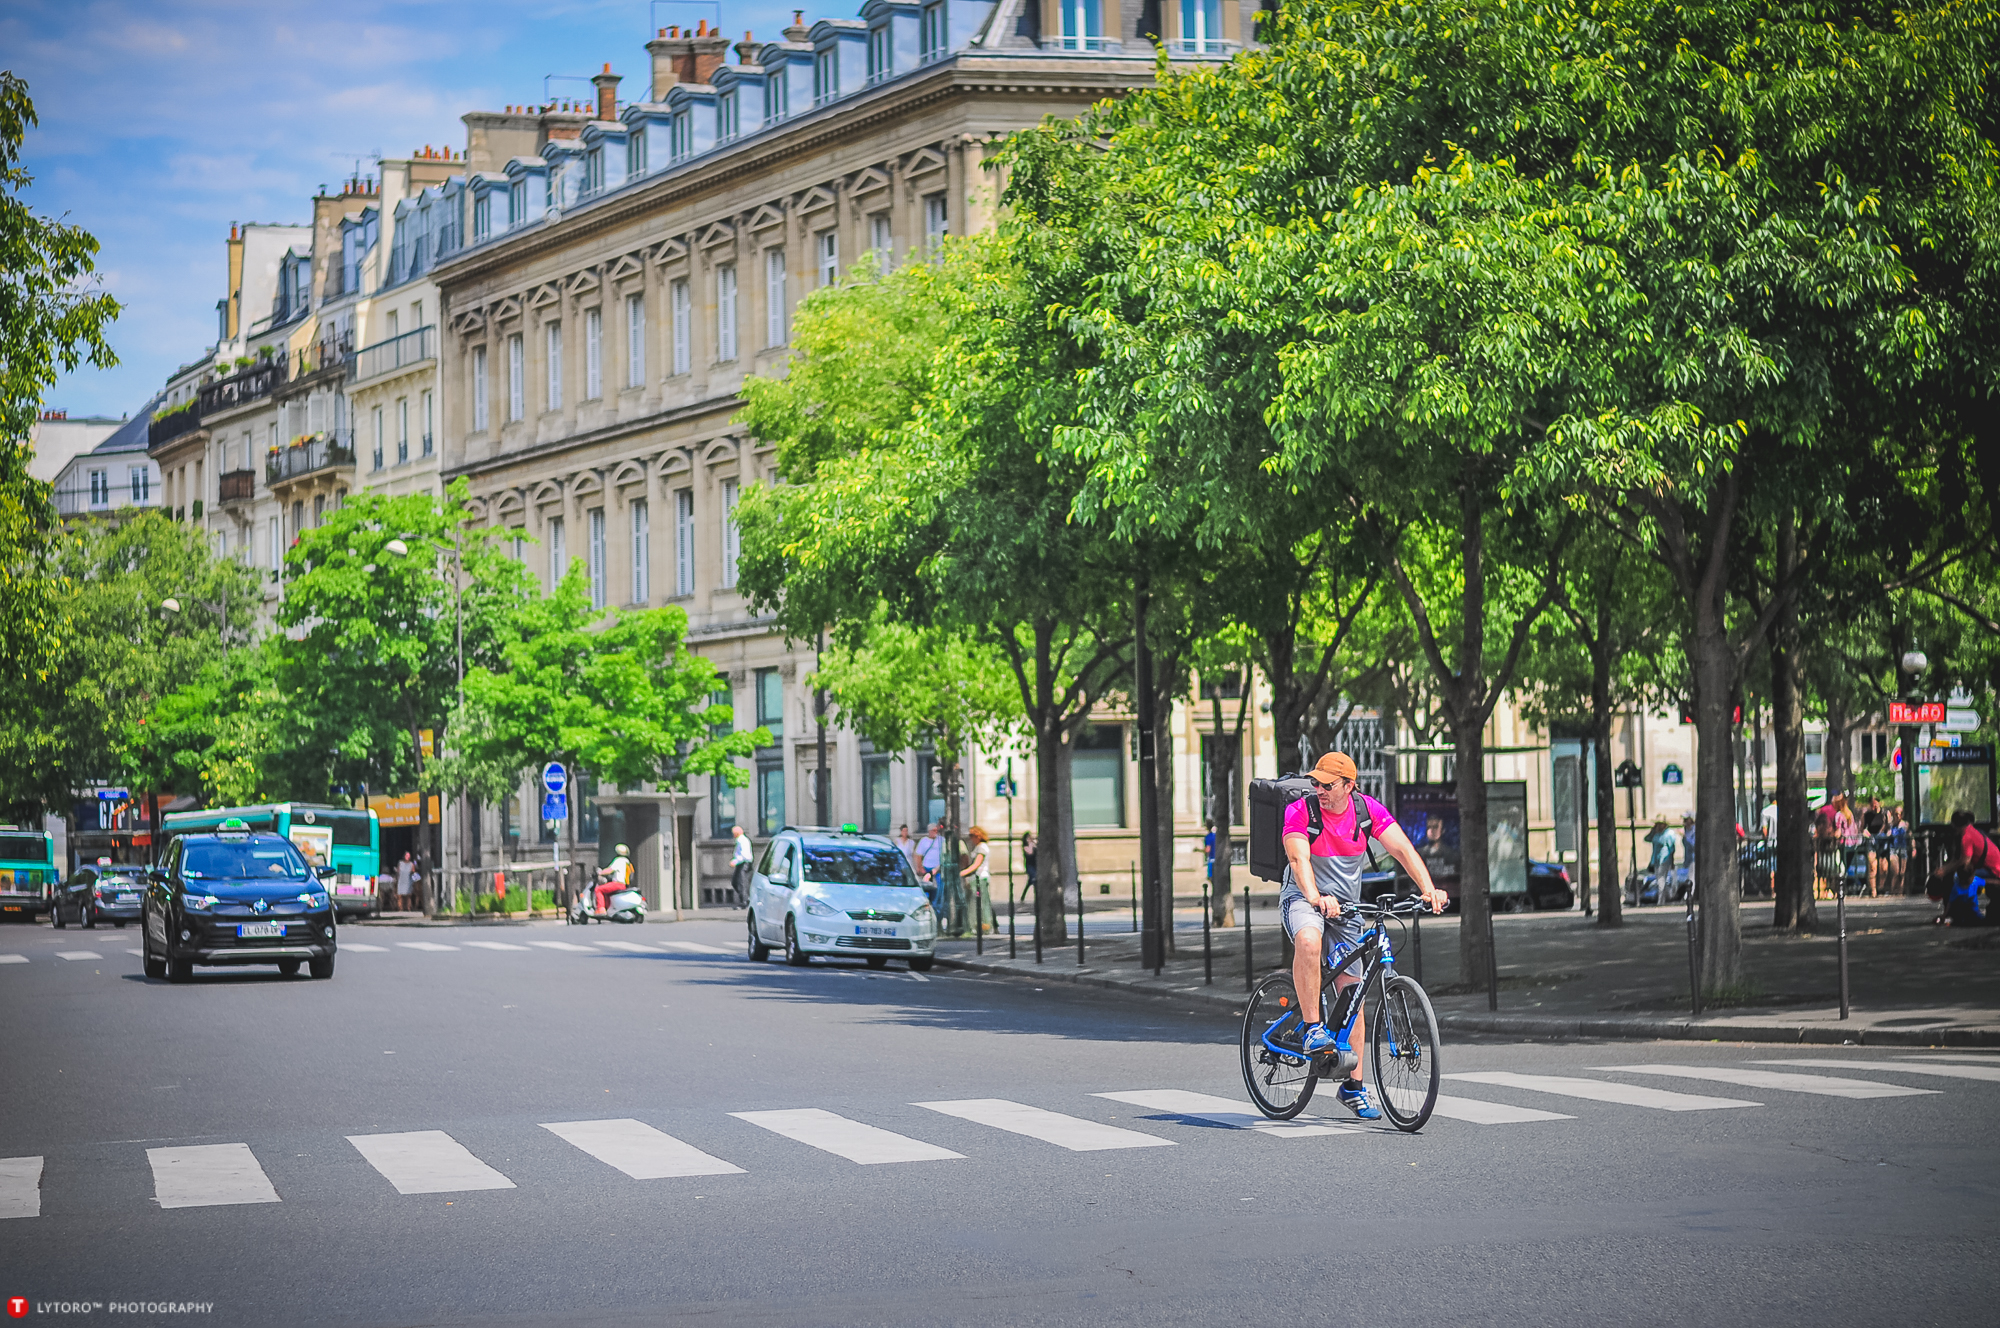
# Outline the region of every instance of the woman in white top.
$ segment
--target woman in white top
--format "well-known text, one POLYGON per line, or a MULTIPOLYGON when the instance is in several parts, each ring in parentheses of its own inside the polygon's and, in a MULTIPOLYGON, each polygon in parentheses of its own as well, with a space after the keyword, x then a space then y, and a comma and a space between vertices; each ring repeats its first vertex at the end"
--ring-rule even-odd
POLYGON ((970 846, 970 859, 960 874, 961 881, 970 878, 977 893, 975 905, 975 925, 982 930, 991 927, 997 929, 997 922, 992 909, 988 838, 987 833, 980 826, 973 826, 966 832, 970 846))

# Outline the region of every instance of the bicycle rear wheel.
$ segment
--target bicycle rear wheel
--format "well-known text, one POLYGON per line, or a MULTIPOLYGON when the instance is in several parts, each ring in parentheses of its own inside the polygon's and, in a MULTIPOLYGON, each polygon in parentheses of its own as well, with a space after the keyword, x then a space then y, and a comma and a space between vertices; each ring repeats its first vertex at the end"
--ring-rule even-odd
POLYGON ((1309 1102, 1316 1083, 1312 1061, 1299 1048, 1303 1032, 1298 997, 1290 975, 1276 972, 1260 983, 1247 1002, 1241 1042, 1241 1060, 1245 1086, 1258 1109, 1268 1118, 1284 1120, 1297 1116, 1309 1102), (1289 1053, 1274 1052, 1265 1040, 1268 1032, 1270 1043, 1293 1050, 1289 1053))
POLYGON ((1440 1083, 1439 1032, 1433 1009, 1422 987, 1409 977, 1397 973, 1378 984, 1379 998, 1369 1016, 1372 1047, 1371 1068, 1383 1112, 1400 1131, 1413 1132, 1425 1125, 1434 1108, 1440 1083))

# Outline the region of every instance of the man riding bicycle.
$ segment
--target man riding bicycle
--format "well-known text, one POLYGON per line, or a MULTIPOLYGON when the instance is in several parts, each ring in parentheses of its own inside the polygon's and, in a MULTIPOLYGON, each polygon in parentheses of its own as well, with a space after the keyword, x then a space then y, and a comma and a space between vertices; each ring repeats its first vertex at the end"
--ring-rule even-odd
MULTIPOLYGON (((1288 862, 1280 894, 1281 919, 1294 946, 1293 978, 1302 1018, 1319 1013, 1322 965, 1329 930, 1334 943, 1358 944, 1367 928, 1349 906, 1361 903, 1361 877, 1367 858, 1366 838, 1372 834, 1417 886, 1421 897, 1434 913, 1442 911, 1447 897, 1434 886, 1426 865, 1407 836, 1380 803, 1355 791, 1357 768, 1345 753, 1329 752, 1307 773, 1318 787, 1321 829, 1317 838, 1311 838, 1309 800, 1301 799, 1285 809, 1282 840, 1288 862), (1365 808, 1368 824, 1363 828, 1356 803, 1365 808)), ((1365 1018, 1357 1012, 1352 1045, 1356 1061, 1337 1098, 1363 1119, 1379 1119, 1380 1113, 1367 1094, 1360 1054, 1366 1035, 1365 1018)), ((1314 1056, 1337 1048, 1336 1034, 1317 1020, 1304 1027, 1303 1051, 1314 1056)), ((1336 990, 1358 982, 1358 975, 1346 971, 1335 978, 1336 990)))

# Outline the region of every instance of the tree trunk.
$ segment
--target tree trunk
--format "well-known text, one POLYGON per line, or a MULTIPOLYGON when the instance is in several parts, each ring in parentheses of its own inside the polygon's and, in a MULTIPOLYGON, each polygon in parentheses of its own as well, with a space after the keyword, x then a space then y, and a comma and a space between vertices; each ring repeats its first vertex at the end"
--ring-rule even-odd
POLYGON ((1825 713, 1826 730, 1824 755, 1826 797, 1830 799, 1837 794, 1851 793, 1851 777, 1849 756, 1854 719, 1843 700, 1835 699, 1827 703, 1825 713))
POLYGON ((1736 675, 1735 649, 1721 620, 1722 608, 1720 593, 1709 611, 1696 607, 1697 636, 1691 658, 1694 692, 1697 838, 1693 871, 1701 912, 1700 972, 1704 990, 1733 989, 1741 985, 1741 893, 1734 870, 1731 705, 1736 675))
POLYGON ((1075 725, 1064 725, 1056 756, 1058 786, 1056 800, 1058 857, 1061 865, 1059 915, 1055 940, 1060 941, 1066 936, 1067 917, 1079 907, 1082 896, 1079 859, 1077 854, 1072 780, 1075 725))
POLYGON ((1148 594, 1142 585, 1135 593, 1133 603, 1134 646, 1132 655, 1134 716, 1137 731, 1141 904, 1141 967, 1152 968, 1164 961, 1164 919, 1160 896, 1161 892, 1158 827, 1157 695, 1153 673, 1153 653, 1147 626, 1148 594))
POLYGON ((1061 791, 1066 787, 1067 763, 1062 760, 1063 738, 1059 726, 1038 735, 1035 749, 1037 864, 1035 895, 1036 926, 1044 944, 1060 944, 1067 935, 1063 898, 1070 871, 1059 808, 1062 802, 1061 791))
POLYGON ((1614 719, 1611 702, 1611 631, 1612 607, 1602 595, 1597 608, 1596 634, 1592 643, 1592 712, 1591 733, 1595 770, 1594 790, 1598 838, 1599 885, 1597 895, 1597 924, 1604 927, 1622 927, 1623 892, 1618 862, 1615 773, 1611 761, 1610 735, 1614 719))
POLYGON ((1156 806, 1159 823, 1156 855, 1160 870, 1163 922, 1162 939, 1166 955, 1171 958, 1177 951, 1174 929, 1174 896, 1176 867, 1174 853, 1174 798, 1175 766, 1173 756, 1173 698, 1170 690, 1163 686, 1157 699, 1155 716, 1156 806))
POLYGON ((1495 958, 1489 943, 1489 851, 1483 753, 1483 725, 1476 718, 1471 722, 1454 724, 1455 770, 1459 817, 1459 865, 1461 980, 1467 986, 1484 989, 1495 958))
MULTIPOLYGON (((1770 650, 1772 685, 1772 726, 1776 749, 1774 775, 1777 809, 1773 926, 1776 931, 1810 934, 1817 928, 1813 886, 1814 865, 1809 830, 1803 736, 1802 682, 1798 646, 1798 616, 1789 603, 1781 608, 1775 621, 1770 650)), ((1788 514, 1781 522, 1778 534, 1778 575, 1781 581, 1793 572, 1797 559, 1796 521, 1788 514)))

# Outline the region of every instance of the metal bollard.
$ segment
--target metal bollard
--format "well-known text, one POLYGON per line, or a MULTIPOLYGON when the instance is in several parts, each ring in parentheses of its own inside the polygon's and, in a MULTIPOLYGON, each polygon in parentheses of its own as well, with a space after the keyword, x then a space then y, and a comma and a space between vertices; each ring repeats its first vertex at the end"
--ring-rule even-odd
POLYGON ((1847 931, 1845 917, 1845 877, 1844 871, 1836 887, 1840 1019, 1846 1021, 1850 1014, 1847 941, 1847 931))
POLYGON ((1691 995, 1692 1017, 1698 1019, 1702 1016, 1701 986, 1699 972, 1699 939, 1695 892, 1691 886, 1686 901, 1686 924, 1691 995))
POLYGON ((1080 968, 1085 964, 1084 913, 1085 901, 1080 876, 1077 881, 1078 894, 1077 941, 1078 957, 1077 961, 1080 968))
POLYGON ((983 942, 985 909, 983 890, 975 877, 973 889, 975 944, 975 953, 983 956, 983 942))
POLYGON ((1017 907, 1014 883, 1010 866, 1009 879, 1009 959, 1017 959, 1017 907))
POLYGON ((1251 894, 1247 884, 1242 895, 1242 902, 1244 917, 1245 992, 1254 990, 1254 970, 1252 954, 1251 894))
POLYGON ((1138 908, 1136 882, 1136 863, 1129 864, 1131 872, 1131 930, 1133 934, 1137 934, 1139 930, 1138 917, 1138 908))
POLYGON ((1205 881, 1202 888, 1205 984, 1213 984, 1213 965, 1211 939, 1211 888, 1209 883, 1205 881))

